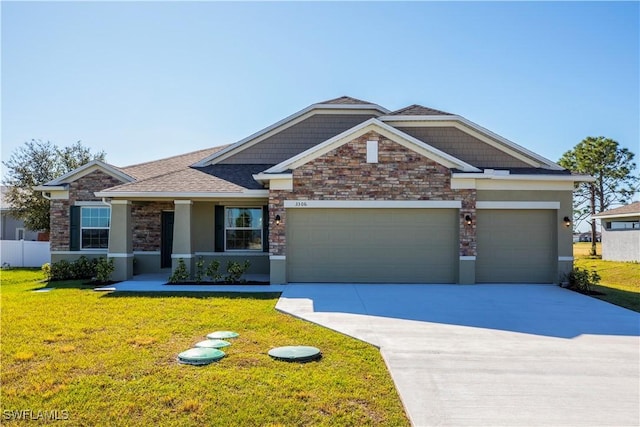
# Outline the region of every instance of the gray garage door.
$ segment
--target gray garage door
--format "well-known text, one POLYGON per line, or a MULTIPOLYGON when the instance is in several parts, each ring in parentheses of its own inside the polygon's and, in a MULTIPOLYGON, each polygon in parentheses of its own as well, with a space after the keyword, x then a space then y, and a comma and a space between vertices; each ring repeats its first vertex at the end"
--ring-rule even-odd
POLYGON ((481 283, 551 283, 555 280, 556 268, 556 212, 552 210, 484 210, 477 210, 477 239, 476 282, 481 283))
POLYGON ((452 283, 457 281, 458 249, 457 210, 451 209, 288 209, 287 214, 287 261, 289 282, 409 283, 452 283))

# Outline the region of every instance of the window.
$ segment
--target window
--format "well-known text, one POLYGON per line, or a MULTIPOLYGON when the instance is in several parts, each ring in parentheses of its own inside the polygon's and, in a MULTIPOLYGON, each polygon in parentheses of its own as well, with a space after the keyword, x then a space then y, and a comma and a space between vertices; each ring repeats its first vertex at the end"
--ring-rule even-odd
POLYGON ((83 207, 81 209, 81 249, 108 249, 108 244, 110 221, 110 207, 83 207))
POLYGON ((623 230, 640 229, 640 220, 629 220, 627 221, 619 220, 617 221, 611 221, 606 223, 606 228, 609 230, 623 230))
POLYGON ((263 211, 261 207, 255 208, 249 208, 227 207, 225 210, 225 250, 262 250, 263 211))

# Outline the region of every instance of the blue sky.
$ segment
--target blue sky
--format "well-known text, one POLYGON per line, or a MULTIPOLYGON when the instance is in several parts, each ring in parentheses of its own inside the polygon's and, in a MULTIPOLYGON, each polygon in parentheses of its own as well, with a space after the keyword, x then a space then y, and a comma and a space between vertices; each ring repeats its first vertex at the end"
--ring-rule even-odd
POLYGON ((12 151, 29 139, 44 139, 66 146, 79 140, 96 150, 106 150, 108 162, 122 166, 237 141, 313 103, 345 95, 371 101, 393 110, 415 103, 456 113, 554 161, 586 136, 608 136, 639 155, 640 128, 639 93, 639 2, 569 2, 565 3, 485 2, 329 2, 325 3, 173 2, 1 2, 2 26, 2 159, 7 161, 12 151))

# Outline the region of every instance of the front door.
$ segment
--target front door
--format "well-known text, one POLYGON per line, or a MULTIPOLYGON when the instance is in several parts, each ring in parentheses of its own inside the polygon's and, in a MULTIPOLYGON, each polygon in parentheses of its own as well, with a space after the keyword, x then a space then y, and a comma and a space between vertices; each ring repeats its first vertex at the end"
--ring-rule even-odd
POLYGON ((174 217, 174 212, 166 211, 162 212, 161 231, 161 268, 172 268, 172 262, 171 258, 173 241, 174 217))

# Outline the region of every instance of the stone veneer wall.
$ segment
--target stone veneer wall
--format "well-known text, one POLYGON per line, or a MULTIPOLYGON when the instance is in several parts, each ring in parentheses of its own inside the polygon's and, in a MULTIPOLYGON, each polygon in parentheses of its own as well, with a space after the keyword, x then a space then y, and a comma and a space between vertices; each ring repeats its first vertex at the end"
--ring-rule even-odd
POLYGON ((162 211, 174 210, 174 206, 173 202, 133 202, 131 210, 133 229, 133 251, 160 251, 161 237, 161 221, 162 211))
POLYGON ((284 200, 458 200, 463 203, 459 214, 460 232, 460 256, 476 256, 475 212, 476 198, 476 190, 451 190, 451 170, 374 132, 371 132, 345 144, 293 171, 293 191, 283 190, 269 190, 270 240, 270 252, 274 255, 286 255, 286 237, 285 233, 286 213, 284 206, 284 200), (379 163, 366 163, 366 141, 377 140, 379 144, 379 163), (467 225, 464 219, 467 214, 473 218, 472 226, 467 225), (275 215, 280 215, 283 224, 275 226, 275 215))
POLYGON ((95 196, 94 193, 101 190, 121 184, 121 181, 101 171, 95 171, 69 184, 69 196, 68 200, 51 200, 50 205, 50 229, 51 227, 50 239, 51 251, 69 251, 69 247, 70 232, 69 228, 70 224, 70 207, 74 205, 76 201, 101 201, 101 198, 95 196))

